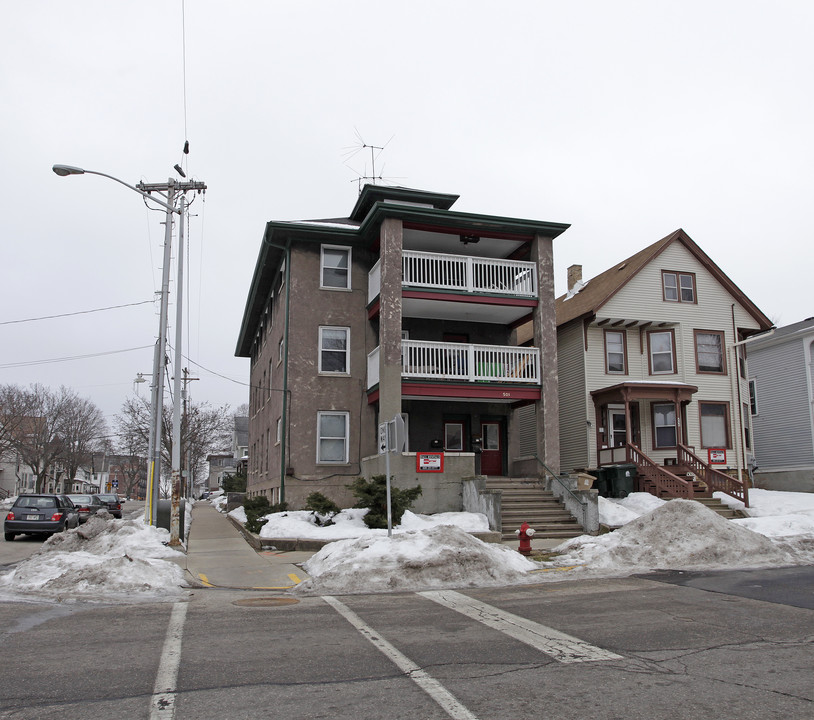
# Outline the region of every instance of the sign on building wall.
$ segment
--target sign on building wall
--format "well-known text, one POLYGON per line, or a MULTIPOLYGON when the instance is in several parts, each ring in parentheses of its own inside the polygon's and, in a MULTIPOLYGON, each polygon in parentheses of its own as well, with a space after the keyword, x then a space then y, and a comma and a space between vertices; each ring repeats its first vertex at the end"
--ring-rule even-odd
POLYGON ((416 472, 430 473, 435 472, 439 473, 444 471, 444 452, 420 452, 416 454, 416 472))
POLYGON ((727 463, 726 452, 726 448, 708 448, 708 462, 710 465, 715 464, 719 464, 724 465, 727 463))

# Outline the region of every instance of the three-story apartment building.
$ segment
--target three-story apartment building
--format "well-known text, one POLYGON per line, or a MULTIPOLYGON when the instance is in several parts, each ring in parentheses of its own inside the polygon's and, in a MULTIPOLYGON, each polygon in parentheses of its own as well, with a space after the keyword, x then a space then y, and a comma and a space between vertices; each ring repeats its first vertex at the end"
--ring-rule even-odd
POLYGON ((537 458, 556 470, 559 466, 559 448, 552 242, 568 225, 452 211, 457 196, 408 189, 366 185, 347 219, 267 223, 237 342, 236 356, 251 358, 248 491, 300 507, 310 492, 321 491, 341 504, 351 500, 346 487, 354 478, 384 473, 378 426, 399 417, 405 425, 405 443, 390 469, 397 484, 421 484, 425 491, 416 507, 422 511, 460 510, 461 477, 537 473, 537 458), (444 453, 444 472, 417 475, 416 453, 433 449, 444 453), (516 331, 525 324, 533 329, 521 346, 516 331))

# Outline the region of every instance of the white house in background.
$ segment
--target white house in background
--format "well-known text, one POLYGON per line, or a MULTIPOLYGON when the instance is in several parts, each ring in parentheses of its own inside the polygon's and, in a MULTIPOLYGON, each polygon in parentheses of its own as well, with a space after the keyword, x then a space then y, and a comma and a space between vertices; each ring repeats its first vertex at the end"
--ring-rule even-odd
POLYGON ((750 405, 756 457, 759 468, 755 473, 756 485, 769 489, 814 492, 814 317, 776 330, 772 333, 749 342, 747 346, 750 393, 750 405))
POLYGON ((581 279, 581 265, 569 268, 568 293, 556 300, 560 420, 560 459, 563 472, 626 463, 636 464, 638 490, 674 497, 704 496, 719 490, 747 500, 748 488, 743 480, 751 452, 749 389, 744 365, 734 344, 771 327, 772 323, 682 229, 678 230, 585 283, 581 279))

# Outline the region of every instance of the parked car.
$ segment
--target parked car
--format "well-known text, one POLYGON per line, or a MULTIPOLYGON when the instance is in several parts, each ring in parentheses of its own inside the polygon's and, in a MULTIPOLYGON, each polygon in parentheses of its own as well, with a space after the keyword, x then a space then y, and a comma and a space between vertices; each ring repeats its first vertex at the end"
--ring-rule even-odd
POLYGON ((71 528, 77 527, 79 523, 79 513, 69 498, 63 495, 43 494, 23 494, 18 497, 9 511, 4 523, 4 533, 6 541, 13 541, 17 534, 33 534, 50 535, 71 528))
POLYGON ((80 523, 84 523, 94 515, 101 509, 106 506, 98 496, 93 494, 71 494, 67 496, 76 507, 79 514, 80 523))
POLYGON ((122 514, 121 503, 117 494, 98 494, 98 498, 100 499, 107 510, 116 518, 122 518, 122 514))

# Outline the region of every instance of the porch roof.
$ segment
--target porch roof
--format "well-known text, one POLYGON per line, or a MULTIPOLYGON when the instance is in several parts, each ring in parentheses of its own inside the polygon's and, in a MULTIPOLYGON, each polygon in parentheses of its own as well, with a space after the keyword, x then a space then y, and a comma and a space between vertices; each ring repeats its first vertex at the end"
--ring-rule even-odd
POLYGON ((668 400, 676 402, 691 402, 693 394, 698 391, 698 387, 687 383, 667 381, 627 381, 596 390, 590 392, 595 406, 616 402, 622 403, 639 400, 668 400))

